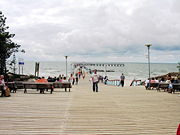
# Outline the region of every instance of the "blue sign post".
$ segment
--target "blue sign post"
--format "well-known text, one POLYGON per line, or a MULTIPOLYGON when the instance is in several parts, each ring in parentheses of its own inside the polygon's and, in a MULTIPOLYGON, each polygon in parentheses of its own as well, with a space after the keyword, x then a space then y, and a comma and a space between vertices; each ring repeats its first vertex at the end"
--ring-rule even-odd
POLYGON ((19 62, 19 65, 24 65, 24 62, 19 62))
POLYGON ((24 62, 23 61, 19 61, 18 65, 19 63, 19 75, 20 73, 21 68, 22 70, 22 76, 23 74, 23 70, 24 62))

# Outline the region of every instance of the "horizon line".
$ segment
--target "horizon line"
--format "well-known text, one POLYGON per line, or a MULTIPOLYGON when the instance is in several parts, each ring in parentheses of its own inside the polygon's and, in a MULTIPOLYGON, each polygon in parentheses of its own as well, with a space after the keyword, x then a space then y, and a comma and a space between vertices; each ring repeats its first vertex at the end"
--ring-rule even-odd
MULTIPOLYGON (((75 63, 129 63, 144 64, 148 64, 148 62, 131 62, 133 61, 129 62, 123 62, 125 61, 119 62, 115 61, 113 62, 107 61, 109 62, 105 61, 85 61, 87 62, 83 61, 70 61, 68 62, 75 63)), ((46 60, 48 61, 43 60, 37 61, 30 60, 27 60, 23 62, 65 62, 65 59, 64 61, 60 61, 46 60)), ((175 63, 177 62, 151 62, 151 64, 177 64, 180 62, 175 63)))

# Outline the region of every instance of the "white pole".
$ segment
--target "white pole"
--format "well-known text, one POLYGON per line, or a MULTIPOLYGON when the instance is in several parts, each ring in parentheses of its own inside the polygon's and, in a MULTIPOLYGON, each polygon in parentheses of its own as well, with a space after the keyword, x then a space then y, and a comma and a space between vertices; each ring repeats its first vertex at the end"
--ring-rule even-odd
POLYGON ((68 56, 65 56, 66 62, 66 81, 67 79, 67 60, 68 56))

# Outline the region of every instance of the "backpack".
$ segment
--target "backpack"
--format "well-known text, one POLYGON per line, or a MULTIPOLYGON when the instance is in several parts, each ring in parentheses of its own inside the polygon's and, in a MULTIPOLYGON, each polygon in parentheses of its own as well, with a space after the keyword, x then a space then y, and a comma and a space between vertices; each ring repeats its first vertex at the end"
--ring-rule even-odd
POLYGON ((10 94, 10 90, 7 86, 5 89, 5 95, 6 97, 10 97, 11 95, 10 94))

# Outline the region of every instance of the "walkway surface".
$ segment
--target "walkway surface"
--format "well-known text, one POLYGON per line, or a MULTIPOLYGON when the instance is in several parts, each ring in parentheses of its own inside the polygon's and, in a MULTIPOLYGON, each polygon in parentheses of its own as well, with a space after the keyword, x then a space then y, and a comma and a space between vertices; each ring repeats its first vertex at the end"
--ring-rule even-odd
POLYGON ((175 135, 177 127, 180 122, 180 94, 169 94, 165 92, 161 92, 145 90, 144 87, 124 87, 124 88, 113 86, 106 86, 100 83, 100 90, 97 94, 91 90, 91 85, 87 79, 80 81, 79 85, 73 87, 71 92, 65 92, 61 89, 55 89, 53 94, 46 93, 44 94, 38 94, 35 90, 29 91, 25 95, 22 90, 18 90, 17 93, 12 93, 10 98, 0 98, 0 135, 11 135, 15 134, 20 135, 67 135, 76 134, 93 135, 97 134, 110 135, 112 134, 117 135, 175 135))

